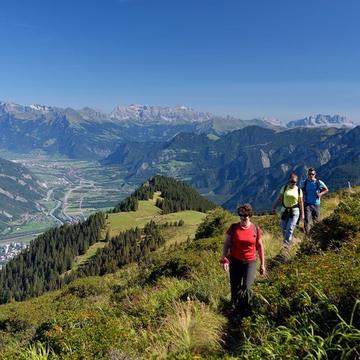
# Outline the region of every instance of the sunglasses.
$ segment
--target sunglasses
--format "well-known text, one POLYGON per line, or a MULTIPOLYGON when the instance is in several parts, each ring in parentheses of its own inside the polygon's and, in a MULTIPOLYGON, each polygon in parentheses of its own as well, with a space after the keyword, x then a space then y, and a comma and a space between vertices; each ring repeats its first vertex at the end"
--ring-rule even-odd
POLYGON ((316 175, 316 173, 308 173, 308 175, 316 175))
POLYGON ((249 215, 245 214, 239 214, 240 217, 243 218, 249 217, 249 215))
POLYGON ((290 184, 296 184, 296 181, 289 181, 290 184))

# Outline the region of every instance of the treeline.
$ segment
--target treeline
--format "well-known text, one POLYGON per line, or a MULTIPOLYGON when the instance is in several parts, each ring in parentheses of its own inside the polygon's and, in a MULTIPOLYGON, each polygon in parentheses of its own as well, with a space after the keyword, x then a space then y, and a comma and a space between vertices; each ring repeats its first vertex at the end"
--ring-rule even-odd
POLYGON ((30 297, 37 296, 47 291, 59 288, 63 284, 64 280, 63 274, 71 268, 76 257, 85 253, 90 246, 100 240, 100 233, 105 225, 105 218, 102 213, 98 213, 91 216, 84 222, 72 225, 64 225, 60 227, 50 229, 32 241, 29 247, 7 263, 5 267, 0 271, 0 303, 5 303, 14 300, 19 301, 24 300, 30 297))
POLYGON ((183 182, 168 177, 160 176, 156 176, 149 181, 151 182, 157 191, 161 191, 162 199, 158 199, 156 204, 164 213, 168 213, 189 210, 194 210, 202 212, 205 212, 216 207, 216 204, 201 196, 199 193, 183 182))
POLYGON ((136 190, 130 197, 126 198, 115 207, 114 212, 127 211, 136 211, 138 207, 138 201, 152 199, 155 192, 161 192, 161 199, 156 200, 156 206, 160 208, 165 214, 175 212, 187 210, 194 210, 202 212, 205 212, 216 207, 216 204, 201 196, 199 193, 183 182, 167 177, 158 175, 151 178, 136 190))
POLYGON ((135 190, 135 192, 128 197, 123 200, 115 207, 114 212, 123 212, 136 211, 138 208, 138 201, 141 200, 148 200, 153 198, 154 194, 155 191, 153 187, 149 185, 149 182, 147 182, 135 190))
MULTIPOLYGON (((150 253, 165 244, 165 241, 160 232, 160 226, 156 225, 152 220, 142 229, 136 228, 125 231, 112 238, 107 246, 101 249, 98 249, 95 255, 85 264, 80 267, 76 273, 70 275, 71 279, 78 277, 82 277, 98 275, 115 272, 118 268, 135 261, 145 261, 150 253)), ((177 222, 177 226, 181 226, 183 222, 179 225, 177 222)))

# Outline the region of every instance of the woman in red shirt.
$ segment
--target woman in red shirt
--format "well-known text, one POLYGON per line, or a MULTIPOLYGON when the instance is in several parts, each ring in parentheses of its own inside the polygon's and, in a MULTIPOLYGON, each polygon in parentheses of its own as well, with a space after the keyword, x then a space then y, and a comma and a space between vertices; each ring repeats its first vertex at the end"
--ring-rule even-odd
POLYGON ((231 299, 233 307, 236 313, 242 316, 248 315, 250 311, 249 296, 250 287, 254 281, 256 273, 256 261, 258 252, 260 259, 260 268, 259 270, 261 275, 265 275, 265 263, 264 248, 261 237, 261 231, 259 227, 249 221, 253 214, 253 210, 250 204, 243 204, 237 208, 240 219, 239 223, 232 224, 226 233, 223 249, 223 254, 221 258, 221 262, 225 271, 230 271, 231 299))

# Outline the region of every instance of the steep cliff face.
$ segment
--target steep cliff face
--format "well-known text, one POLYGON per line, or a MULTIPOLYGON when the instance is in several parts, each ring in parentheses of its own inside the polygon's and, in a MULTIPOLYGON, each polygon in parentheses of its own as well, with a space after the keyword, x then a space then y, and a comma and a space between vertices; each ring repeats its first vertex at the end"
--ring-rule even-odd
MULTIPOLYGON (((40 206, 37 202, 41 197, 45 190, 33 174, 21 165, 0 158, 0 222, 4 221, 15 220, 19 218, 27 212, 35 212, 40 210, 40 206)), ((0 229, 3 227, 0 223, 0 229)))

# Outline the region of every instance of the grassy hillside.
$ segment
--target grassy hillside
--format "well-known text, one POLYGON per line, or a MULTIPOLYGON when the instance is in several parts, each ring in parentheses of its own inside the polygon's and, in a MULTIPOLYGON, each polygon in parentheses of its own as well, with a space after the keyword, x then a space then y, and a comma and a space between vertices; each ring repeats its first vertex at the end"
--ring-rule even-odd
MULTIPOLYGON (((159 224, 172 223, 179 222, 181 219, 185 223, 180 227, 174 227, 163 230, 164 235, 167 239, 167 245, 174 243, 180 244, 188 239, 188 237, 193 238, 197 227, 206 215, 201 212, 189 210, 166 214, 162 214, 161 210, 155 206, 157 200, 161 198, 161 192, 156 192, 153 198, 148 200, 140 200, 137 211, 124 212, 118 213, 111 213, 107 214, 106 227, 103 231, 103 240, 108 232, 110 237, 115 236, 121 232, 136 227, 142 228, 152 220, 159 224)), ((74 264, 73 270, 75 270, 95 254, 98 249, 102 248, 108 244, 104 241, 93 244, 84 255, 77 257, 74 264)))
MULTIPOLYGON (((227 274, 222 271, 218 263, 224 231, 233 220, 231 215, 220 209, 213 210, 204 221, 208 236, 176 245, 174 241, 182 227, 166 228, 166 245, 151 255, 149 261, 130 264, 114 273, 103 276, 78 279, 61 289, 21 303, 12 303, 0 306, 0 359, 127 359, 172 358, 192 359, 196 358, 259 359, 356 359, 360 354, 360 308, 357 304, 360 292, 360 196, 340 193, 324 200, 324 210, 328 207, 330 216, 314 229, 311 242, 304 241, 297 254, 283 262, 267 261, 272 268, 267 278, 258 280, 254 288, 254 314, 235 325, 227 316, 229 305, 229 288, 227 274), (331 204, 342 201, 335 213, 330 212, 331 204), (341 229, 341 241, 337 238, 339 234, 335 230, 341 229)), ((253 219, 263 228, 268 258, 276 255, 280 248, 281 238, 275 215, 267 215, 253 219)), ((119 220, 108 218, 111 232, 119 220)))
POLYGON ((193 228, 197 226, 205 216, 205 214, 201 212, 191 210, 175 212, 177 213, 162 214, 162 210, 155 206, 157 200, 162 198, 160 192, 155 192, 153 198, 148 200, 139 200, 139 206, 137 211, 124 212, 118 213, 112 213, 108 214, 108 228, 111 237, 121 231, 127 230, 133 227, 142 227, 151 220, 152 220, 158 223, 172 222, 181 220, 184 220, 185 224, 190 226, 193 228))

